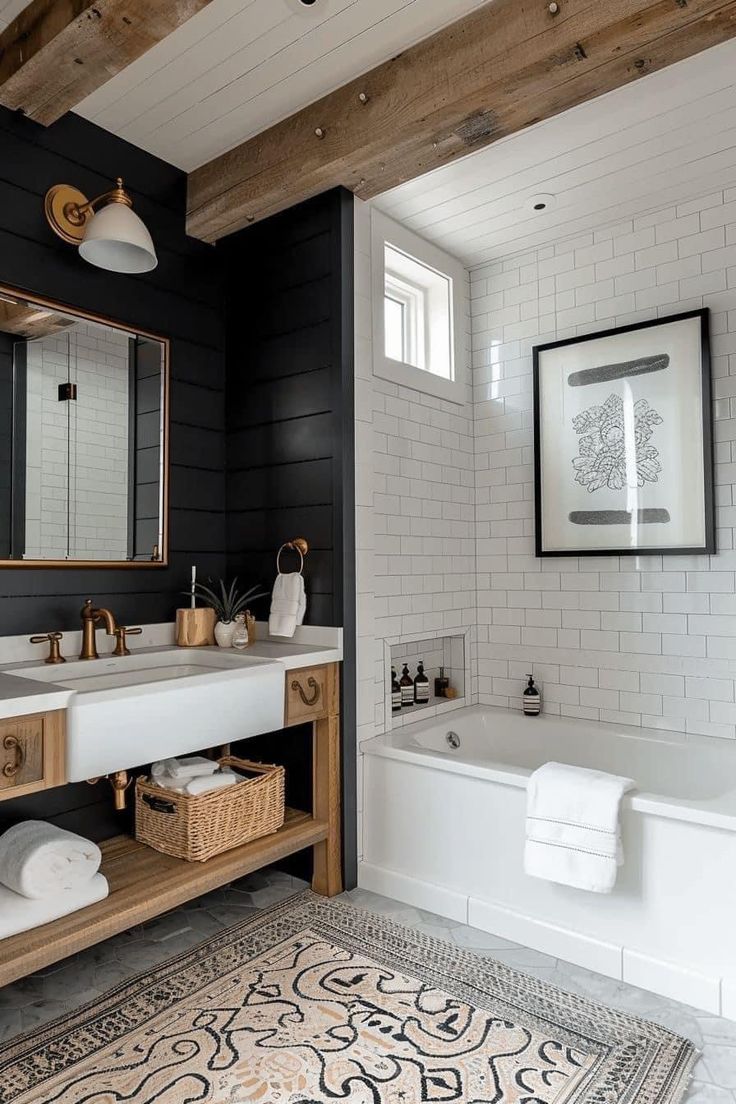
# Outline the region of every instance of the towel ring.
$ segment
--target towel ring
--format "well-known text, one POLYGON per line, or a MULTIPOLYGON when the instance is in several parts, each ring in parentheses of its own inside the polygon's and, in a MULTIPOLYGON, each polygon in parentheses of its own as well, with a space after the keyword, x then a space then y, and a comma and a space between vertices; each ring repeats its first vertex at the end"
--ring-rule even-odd
POLYGON ((309 545, 305 538, 300 537, 284 543, 280 548, 277 554, 277 561, 276 565, 278 574, 281 574, 280 563, 280 557, 284 550, 294 550, 300 555, 300 565, 299 574, 303 574, 304 560, 309 550, 309 545))

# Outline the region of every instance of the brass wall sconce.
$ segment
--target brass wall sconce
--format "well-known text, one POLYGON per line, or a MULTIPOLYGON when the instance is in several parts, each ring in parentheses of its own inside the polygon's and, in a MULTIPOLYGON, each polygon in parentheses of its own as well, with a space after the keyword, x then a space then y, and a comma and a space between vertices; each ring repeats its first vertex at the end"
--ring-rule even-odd
POLYGON ((132 208, 132 199, 123 186, 122 178, 118 178, 115 187, 92 200, 88 200, 82 192, 68 184, 58 184, 49 189, 45 197, 44 208, 47 221, 56 234, 67 242, 78 246, 80 255, 89 263, 109 271, 131 274, 151 271, 158 263, 154 245, 148 229, 132 208))

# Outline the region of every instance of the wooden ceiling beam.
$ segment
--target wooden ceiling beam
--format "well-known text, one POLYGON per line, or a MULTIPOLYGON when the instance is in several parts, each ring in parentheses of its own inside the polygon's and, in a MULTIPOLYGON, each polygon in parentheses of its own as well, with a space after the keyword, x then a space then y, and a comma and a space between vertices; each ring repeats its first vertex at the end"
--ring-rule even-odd
POLYGON ((0 35, 0 105, 20 111, 43 125, 51 124, 207 5, 212 0, 33 0, 0 35))
POLYGON ((210 242, 339 184, 365 200, 534 124, 736 36, 736 0, 558 0, 496 0, 189 174, 187 230, 194 236, 210 242))

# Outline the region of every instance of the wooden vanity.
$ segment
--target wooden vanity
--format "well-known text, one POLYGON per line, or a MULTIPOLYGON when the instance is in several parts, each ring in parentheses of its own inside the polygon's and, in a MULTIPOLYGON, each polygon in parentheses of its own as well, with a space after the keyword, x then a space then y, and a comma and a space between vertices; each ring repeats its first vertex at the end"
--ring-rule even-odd
MULTIPOLYGON (((313 891, 329 897, 341 893, 340 728, 339 663, 327 663, 285 671, 285 726, 312 725, 313 811, 287 809, 283 827, 277 832, 201 863, 190 863, 161 854, 127 836, 118 836, 101 844, 103 859, 101 871, 109 881, 110 893, 105 900, 43 926, 0 941, 0 987, 149 919, 308 847, 314 848, 313 891)), ((59 710, 0 721, 0 801, 64 784, 64 711, 59 710)))

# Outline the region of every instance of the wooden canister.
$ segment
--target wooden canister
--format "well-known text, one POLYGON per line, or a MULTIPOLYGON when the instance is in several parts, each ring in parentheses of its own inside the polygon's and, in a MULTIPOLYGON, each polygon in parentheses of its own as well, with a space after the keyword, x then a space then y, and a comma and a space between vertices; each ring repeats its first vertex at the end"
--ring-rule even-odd
POLYGON ((184 608, 176 610, 176 642, 179 647, 195 647, 215 644, 214 629, 216 621, 215 611, 210 607, 194 608, 184 608))

